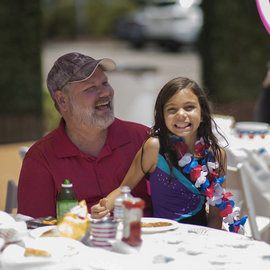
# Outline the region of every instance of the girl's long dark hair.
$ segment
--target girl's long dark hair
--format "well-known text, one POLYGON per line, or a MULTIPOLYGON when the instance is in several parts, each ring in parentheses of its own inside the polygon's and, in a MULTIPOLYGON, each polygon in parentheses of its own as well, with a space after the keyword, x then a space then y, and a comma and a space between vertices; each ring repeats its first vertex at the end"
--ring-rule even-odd
MULTIPOLYGON (((172 167, 176 162, 177 157, 175 151, 172 149, 170 139, 170 132, 166 126, 164 118, 164 105, 168 102, 170 98, 183 89, 190 89, 197 97, 200 105, 201 111, 201 115, 202 121, 198 129, 198 136, 202 137, 205 143, 210 146, 211 151, 214 155, 216 160, 219 164, 219 171, 220 175, 224 174, 225 170, 224 165, 222 159, 221 149, 219 145, 218 146, 218 141, 212 130, 212 125, 218 131, 217 126, 213 119, 211 115, 209 103, 207 97, 205 93, 199 86, 196 82, 187 78, 183 77, 178 77, 171 80, 163 86, 158 96, 155 104, 154 115, 154 126, 152 127, 150 135, 153 136, 158 136, 160 140, 160 144, 163 150, 168 163, 172 174, 172 167)), ((225 140, 227 140, 219 133, 225 140)))

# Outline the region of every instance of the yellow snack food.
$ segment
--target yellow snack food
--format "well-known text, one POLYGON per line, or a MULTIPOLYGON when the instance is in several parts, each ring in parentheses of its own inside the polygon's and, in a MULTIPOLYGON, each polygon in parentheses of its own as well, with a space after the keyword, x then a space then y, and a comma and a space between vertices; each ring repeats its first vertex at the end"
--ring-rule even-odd
POLYGON ((31 256, 46 257, 50 257, 51 255, 50 253, 44 250, 37 249, 31 248, 26 248, 25 251, 24 256, 27 257, 31 256))
POLYGON ((85 200, 82 200, 79 204, 75 206, 67 213, 66 213, 62 219, 57 225, 59 236, 64 237, 71 238, 77 240, 85 235, 88 229, 88 227, 90 220, 88 215, 88 211, 87 206, 85 200))

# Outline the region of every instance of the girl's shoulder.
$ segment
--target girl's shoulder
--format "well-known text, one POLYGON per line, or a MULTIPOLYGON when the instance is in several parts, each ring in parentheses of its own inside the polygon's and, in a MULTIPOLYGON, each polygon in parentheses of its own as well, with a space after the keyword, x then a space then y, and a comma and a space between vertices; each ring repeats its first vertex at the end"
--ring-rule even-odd
POLYGON ((144 145, 144 149, 147 151, 148 150, 154 150, 159 151, 160 146, 160 142, 158 137, 150 137, 145 141, 144 145))

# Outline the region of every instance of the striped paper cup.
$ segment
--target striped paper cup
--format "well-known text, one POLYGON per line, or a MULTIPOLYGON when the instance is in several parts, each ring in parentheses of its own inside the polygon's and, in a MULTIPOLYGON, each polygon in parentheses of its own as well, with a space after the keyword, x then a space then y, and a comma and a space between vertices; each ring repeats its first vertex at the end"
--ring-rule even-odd
POLYGON ((92 220, 91 223, 91 240, 93 245, 97 247, 111 247, 111 243, 107 240, 111 240, 116 238, 117 229, 117 225, 118 223, 116 221, 109 217, 110 218, 105 218, 98 220, 92 220))

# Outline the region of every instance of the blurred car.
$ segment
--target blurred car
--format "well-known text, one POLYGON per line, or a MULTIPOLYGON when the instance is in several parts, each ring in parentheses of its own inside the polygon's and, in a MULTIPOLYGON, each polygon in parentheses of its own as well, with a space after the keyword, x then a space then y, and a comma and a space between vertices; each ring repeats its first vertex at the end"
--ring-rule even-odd
POLYGON ((156 0, 142 9, 127 15, 119 20, 116 29, 116 37, 123 40, 128 40, 135 48, 142 48, 147 42, 154 42, 171 50, 177 50, 182 45, 186 45, 195 44, 199 37, 203 22, 203 14, 199 5, 201 1, 197 0, 182 0, 174 1, 156 0))

